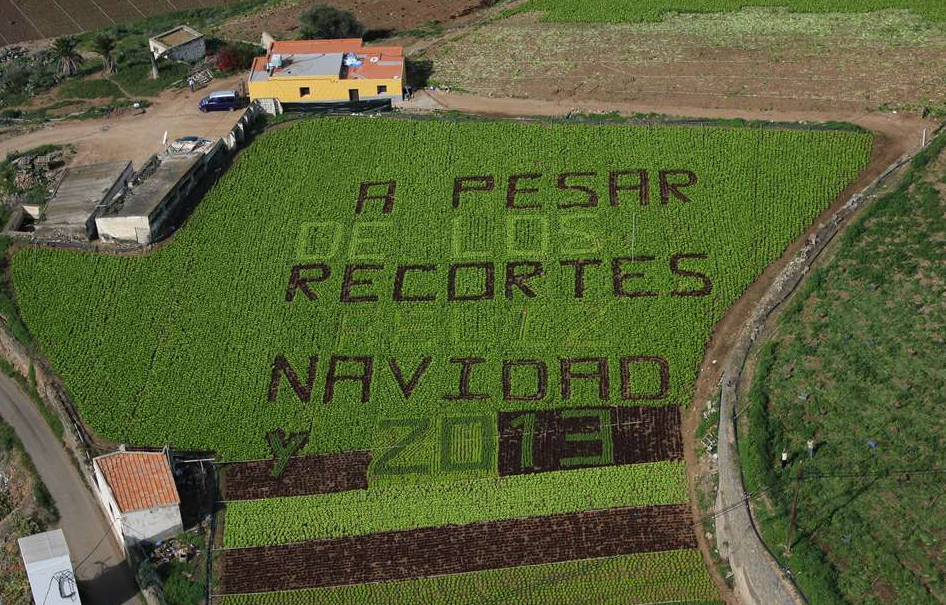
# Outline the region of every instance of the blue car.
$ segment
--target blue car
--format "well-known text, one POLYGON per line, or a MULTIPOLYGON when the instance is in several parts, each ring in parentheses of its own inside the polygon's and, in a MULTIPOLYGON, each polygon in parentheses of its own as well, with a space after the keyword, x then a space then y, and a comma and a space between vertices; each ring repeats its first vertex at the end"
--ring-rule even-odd
POLYGON ((233 111, 243 106, 243 99, 234 91, 216 91, 201 99, 198 106, 201 112, 216 111, 233 111))

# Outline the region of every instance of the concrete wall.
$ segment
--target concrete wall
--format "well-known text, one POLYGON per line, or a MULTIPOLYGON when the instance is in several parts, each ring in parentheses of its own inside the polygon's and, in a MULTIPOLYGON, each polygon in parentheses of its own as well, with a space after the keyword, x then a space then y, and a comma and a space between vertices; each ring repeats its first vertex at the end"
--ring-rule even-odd
POLYGON ((115 536, 120 547, 125 552, 126 548, 121 529, 121 519, 120 510, 112 492, 100 470, 97 464, 93 463, 94 478, 96 490, 94 490, 98 498, 104 514, 108 520, 110 528, 115 536))
POLYGON ((183 532, 182 519, 178 505, 167 506, 124 513, 121 520, 124 539, 130 544, 145 540, 152 541, 169 538, 183 532))
POLYGON ((86 229, 86 234, 89 239, 94 239, 98 236, 97 231, 96 217, 101 212, 103 208, 111 205, 118 195, 123 192, 134 175, 134 170, 130 161, 125 170, 109 191, 105 195, 101 201, 101 207, 94 210, 85 223, 86 229))
POLYGON ((285 77, 271 78, 266 81, 248 82, 248 91, 251 100, 264 99, 277 99, 283 103, 328 102, 350 102, 350 90, 358 90, 360 100, 391 99, 400 100, 402 96, 403 75, 398 79, 341 79, 327 76, 317 77, 285 77), (301 88, 308 88, 309 94, 302 97, 301 88), (386 87, 385 92, 379 92, 378 87, 386 87))
POLYGON ((148 244, 151 240, 151 230, 148 216, 107 216, 96 218, 96 226, 99 236, 104 239, 134 241, 141 244, 148 244))
MULTIPOLYGON (((242 144, 245 139, 246 130, 251 127, 261 113, 266 110, 260 104, 256 103, 252 103, 245 111, 243 115, 227 136, 222 139, 228 150, 234 150, 242 144)), ((208 156, 215 155, 212 151, 208 156)))
POLYGON ((174 60, 192 62, 196 62, 202 60, 206 54, 206 42, 202 36, 191 41, 169 49, 163 44, 153 39, 149 40, 149 48, 152 54, 157 58, 163 57, 174 60))
POLYGON ((202 60, 206 54, 206 44, 204 38, 202 37, 178 46, 171 49, 167 52, 166 57, 174 60, 192 62, 196 62, 202 60))

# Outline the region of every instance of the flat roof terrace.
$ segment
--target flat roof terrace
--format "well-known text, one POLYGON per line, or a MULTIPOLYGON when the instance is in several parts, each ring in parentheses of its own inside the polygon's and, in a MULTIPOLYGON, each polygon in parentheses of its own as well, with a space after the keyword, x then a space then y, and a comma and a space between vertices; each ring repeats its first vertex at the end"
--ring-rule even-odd
POLYGON ((283 57, 284 67, 274 69, 271 76, 266 69, 267 57, 256 58, 249 81, 265 81, 270 78, 291 77, 313 77, 318 76, 341 77, 343 57, 343 53, 309 53, 305 54, 297 54, 283 57))
POLYGON ((126 172, 130 172, 131 162, 108 162, 67 168, 62 180, 54 196, 47 204, 44 215, 44 221, 52 225, 83 225, 94 211, 97 205, 102 203, 108 193, 112 191, 116 184, 126 172))
POLYGON ((162 33, 152 39, 157 42, 161 43, 169 49, 186 43, 201 37, 201 33, 185 25, 182 25, 162 33))
POLYGON ((194 167, 197 163, 203 161, 203 152, 176 154, 162 157, 161 161, 154 173, 149 176, 141 183, 128 191, 125 195, 124 201, 120 209, 103 214, 102 217, 150 216, 153 210, 161 204, 169 195, 175 191, 181 181, 194 167))
POLYGON ((251 69, 249 82, 264 82, 270 79, 301 77, 337 77, 341 79, 400 79, 404 70, 403 48, 394 46, 364 47, 360 38, 339 40, 320 40, 278 41, 272 44, 266 57, 255 57, 251 69), (344 55, 353 55, 360 61, 360 65, 344 66, 344 55), (283 64, 270 72, 268 68, 274 56, 278 56, 283 64))

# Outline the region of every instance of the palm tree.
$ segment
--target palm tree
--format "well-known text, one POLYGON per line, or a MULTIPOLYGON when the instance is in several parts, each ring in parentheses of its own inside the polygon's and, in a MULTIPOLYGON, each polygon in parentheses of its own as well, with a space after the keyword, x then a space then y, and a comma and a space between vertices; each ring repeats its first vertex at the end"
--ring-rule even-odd
POLYGON ((59 74, 65 76, 72 76, 76 74, 79 66, 84 62, 84 58, 77 52, 78 41, 73 36, 65 36, 55 39, 50 49, 51 55, 59 61, 59 74))
POLYGON ((117 73, 117 68, 113 53, 115 51, 116 43, 115 39, 106 34, 100 34, 93 39, 92 46, 93 51, 102 57, 104 66, 103 71, 104 75, 108 76, 117 73))

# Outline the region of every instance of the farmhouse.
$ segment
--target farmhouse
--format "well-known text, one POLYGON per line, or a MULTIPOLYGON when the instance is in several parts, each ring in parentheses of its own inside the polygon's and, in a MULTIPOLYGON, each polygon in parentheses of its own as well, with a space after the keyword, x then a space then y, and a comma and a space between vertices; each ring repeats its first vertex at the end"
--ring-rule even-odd
POLYGON ((79 166, 67 168, 53 196, 46 205, 44 210, 32 218, 37 219, 35 234, 40 237, 75 239, 94 239, 97 235, 95 220, 116 198, 124 189, 133 174, 132 163, 128 161, 121 161, 79 166))
POLYGON ((124 547, 142 541, 168 538, 182 531, 182 520, 180 512, 180 500, 166 452, 135 452, 119 451, 94 458, 93 465, 98 496, 118 541, 124 547))
POLYGON ((18 544, 25 567, 34 602, 49 605, 80 605, 80 599, 68 548, 63 531, 58 529, 51 531, 20 538, 18 544))
POLYGON ((405 67, 402 47, 364 47, 361 39, 276 41, 269 46, 267 56, 254 59, 248 82, 250 100, 257 101, 270 113, 277 113, 283 109, 310 109, 320 104, 342 104, 366 101, 389 101, 401 98, 405 67))
POLYGON ((203 34, 186 25, 180 25, 149 39, 149 48, 155 59, 164 58, 181 61, 195 62, 201 60, 206 54, 206 46, 203 34))
POLYGON ((109 241, 131 241, 143 244, 149 244, 160 238, 179 210, 183 202, 205 173, 207 164, 204 153, 195 152, 169 155, 151 158, 153 171, 144 169, 139 172, 148 175, 128 189, 121 201, 113 205, 95 219, 96 226, 100 238, 109 241))

